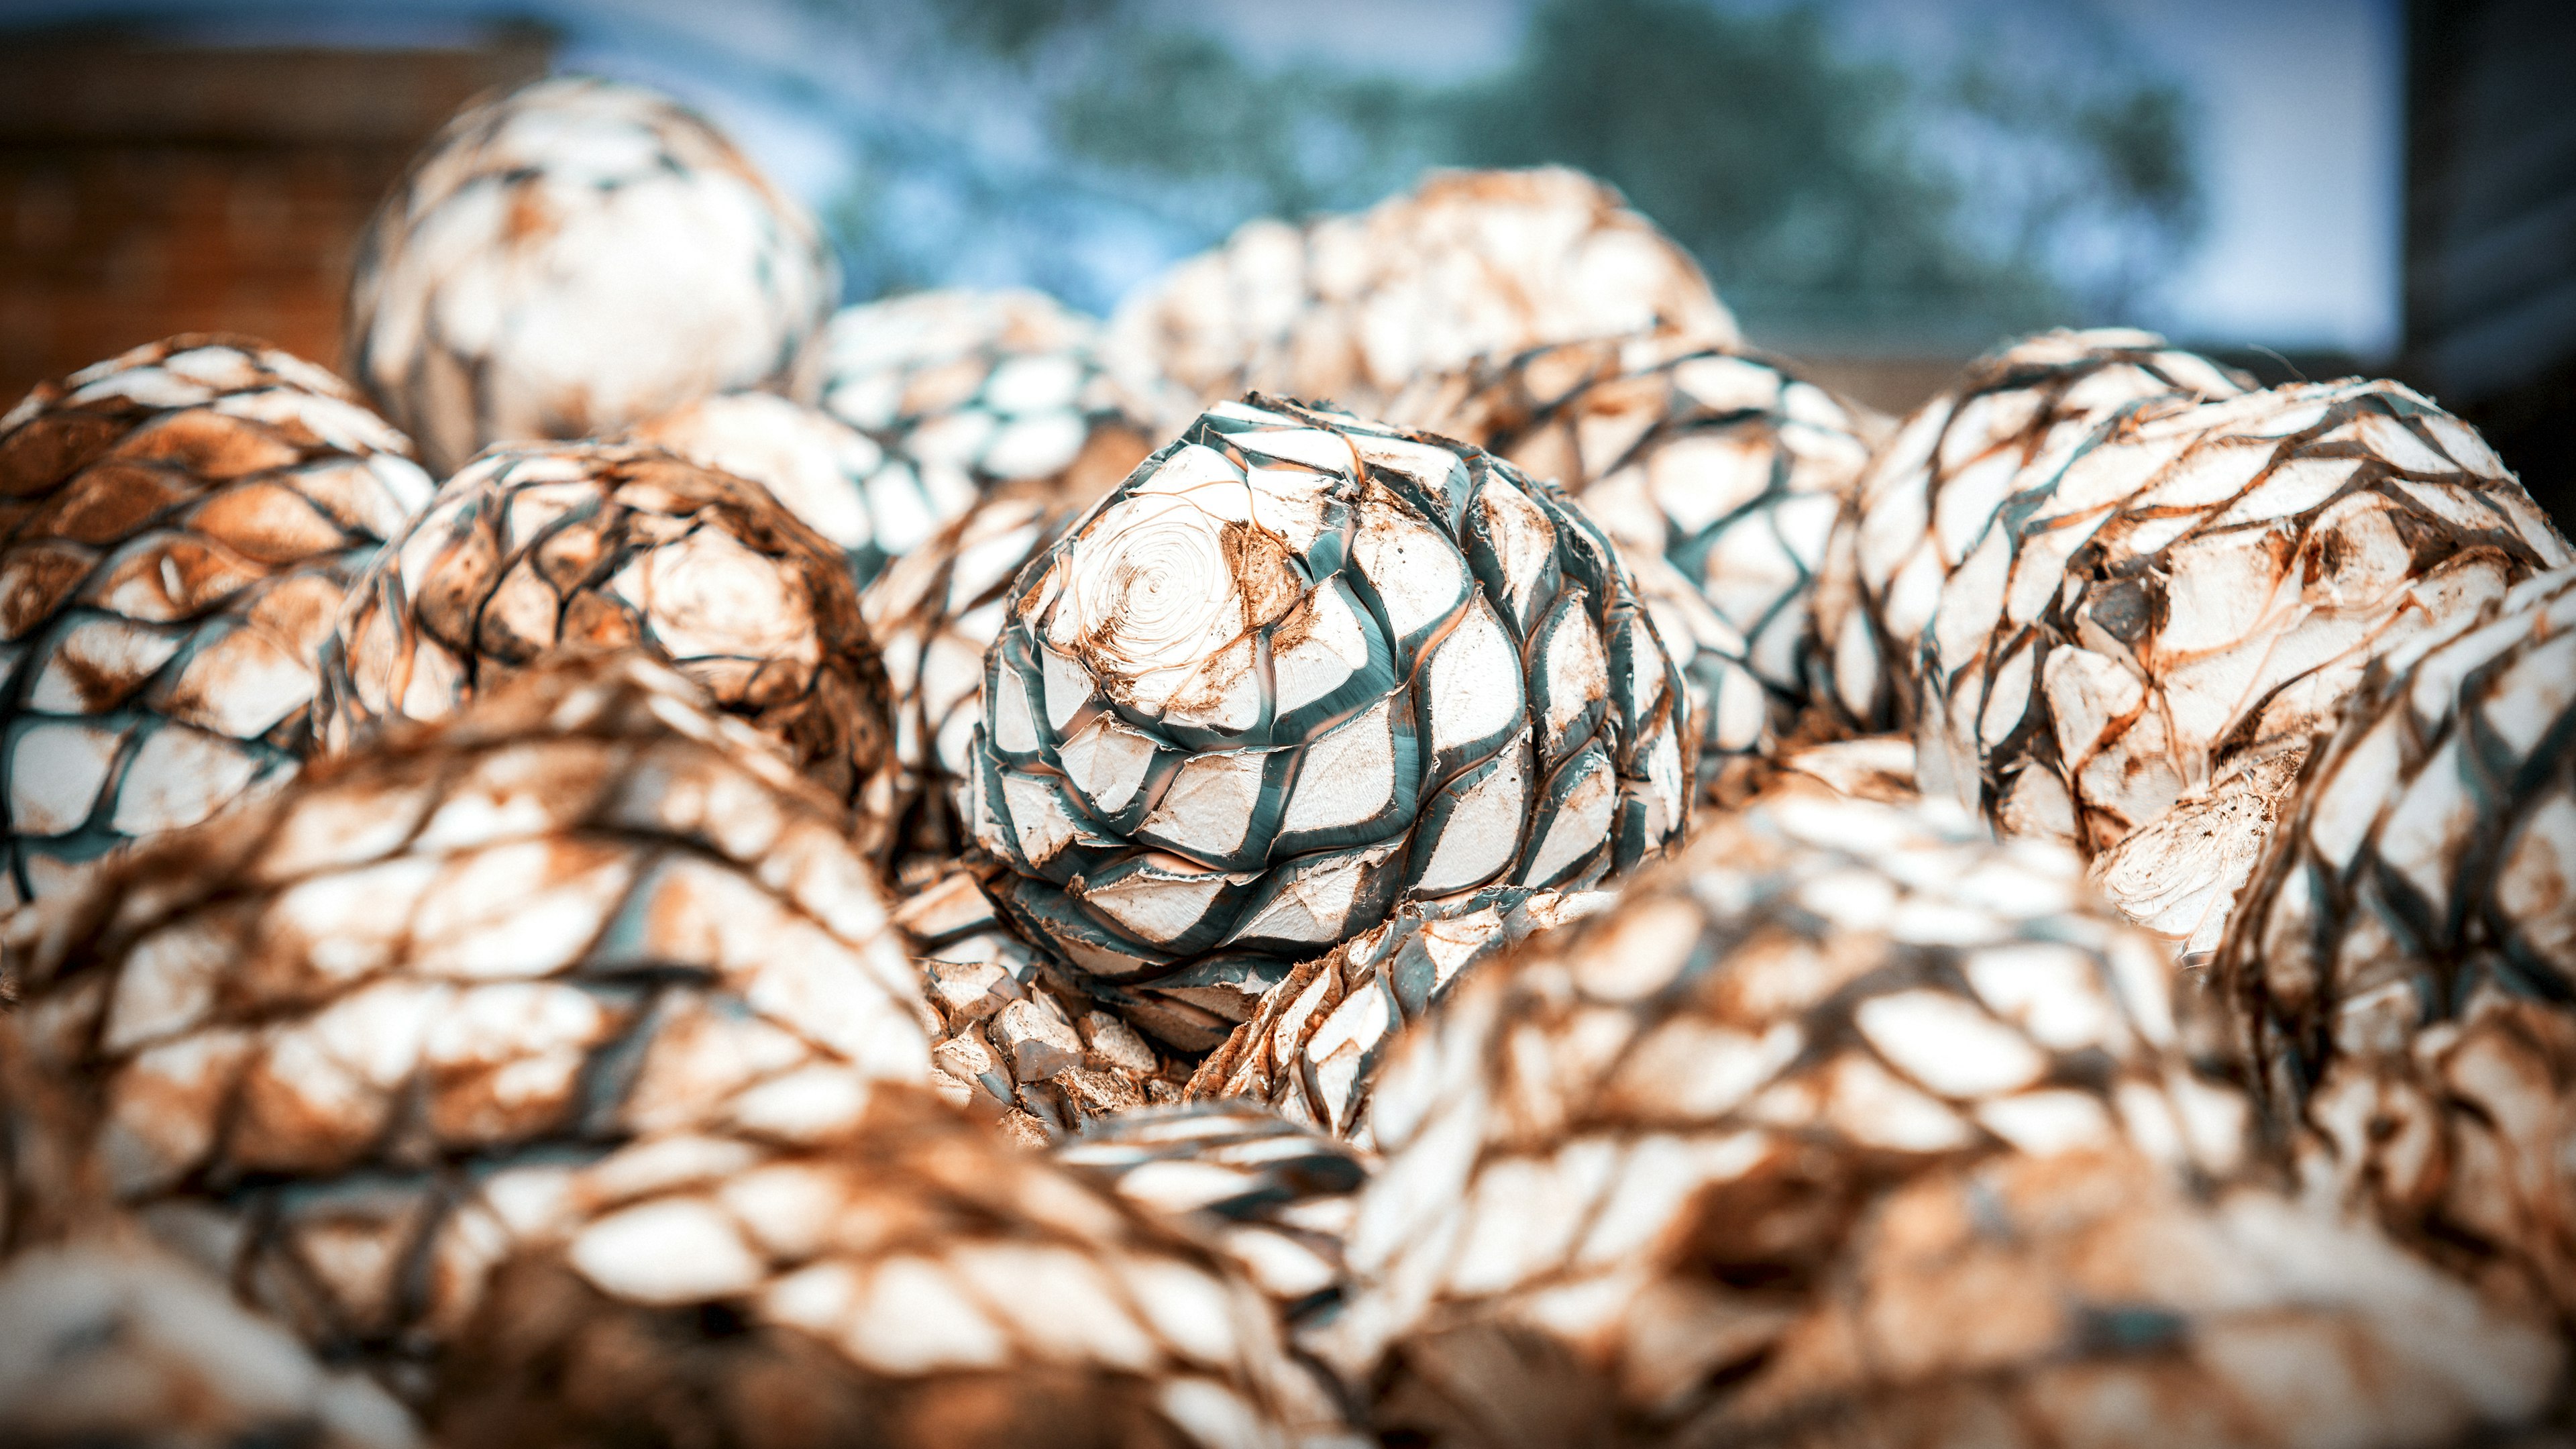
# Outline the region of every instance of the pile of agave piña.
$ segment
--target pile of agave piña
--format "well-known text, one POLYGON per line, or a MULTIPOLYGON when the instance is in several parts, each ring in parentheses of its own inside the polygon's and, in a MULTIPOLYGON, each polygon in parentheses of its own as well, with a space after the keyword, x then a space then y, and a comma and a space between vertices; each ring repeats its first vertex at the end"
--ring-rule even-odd
POLYGON ((176 336, 44 385, 1 418, 0 1438, 40 1444, 1970 1444, 2419 1445, 2555 1441, 2576 1426, 2576 558, 2475 430, 2395 382, 2267 388, 2142 332, 2050 332, 1996 351, 1907 419, 1883 419, 1748 347, 1690 259, 1605 187, 1568 171, 1442 174, 1359 215, 1252 224, 1095 321, 1028 293, 937 293, 845 309, 816 225, 700 118, 633 86, 555 79, 468 109, 431 143, 367 230, 349 311, 352 384, 247 337, 176 336))

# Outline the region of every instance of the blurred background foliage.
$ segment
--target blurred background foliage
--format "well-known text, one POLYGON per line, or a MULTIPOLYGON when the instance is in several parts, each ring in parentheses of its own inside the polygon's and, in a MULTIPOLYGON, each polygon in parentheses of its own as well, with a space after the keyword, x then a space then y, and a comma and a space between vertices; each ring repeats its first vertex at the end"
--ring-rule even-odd
MULTIPOLYGON (((1693 252, 1756 334, 1830 346, 1887 333, 1972 347, 1996 335, 2046 324, 2120 319, 2189 252, 2204 216, 2184 91, 2123 57, 2075 11, 2029 6, 1988 19, 2036 34, 1962 37, 1951 64, 1871 54, 1817 5, 1725 9, 1692 0, 1545 0, 1530 10, 1512 57, 1484 75, 1415 77, 1395 66, 1361 69, 1304 56, 1265 66, 1186 14, 1129 0, 954 0, 928 41, 967 53, 935 57, 933 65, 986 64, 1007 72, 1068 169, 1210 244, 1247 217, 1359 208, 1407 185, 1427 166, 1571 165, 1606 178, 1693 252), (2056 56, 2046 67, 1994 57, 2056 56)), ((870 291, 930 281, 918 212, 896 205, 871 167, 831 212, 854 275, 870 291)), ((881 5, 836 8, 852 26, 885 28, 881 5)))

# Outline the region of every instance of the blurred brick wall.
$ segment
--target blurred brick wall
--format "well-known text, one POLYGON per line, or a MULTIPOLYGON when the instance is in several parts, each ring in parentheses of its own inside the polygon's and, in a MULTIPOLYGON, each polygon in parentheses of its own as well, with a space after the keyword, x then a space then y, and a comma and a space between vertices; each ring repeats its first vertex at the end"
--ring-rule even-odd
POLYGON ((469 97, 543 74, 550 45, 542 35, 511 30, 457 49, 347 50, 178 47, 114 38, 10 38, 0 44, 0 411, 36 382, 178 331, 245 331, 336 369, 342 308, 355 235, 418 146, 469 97))

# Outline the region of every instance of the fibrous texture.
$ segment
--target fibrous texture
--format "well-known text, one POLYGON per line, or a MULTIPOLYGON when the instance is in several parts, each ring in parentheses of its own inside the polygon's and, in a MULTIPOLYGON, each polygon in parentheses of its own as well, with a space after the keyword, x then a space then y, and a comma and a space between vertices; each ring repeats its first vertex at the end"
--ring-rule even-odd
POLYGON ((700 399, 628 429, 621 440, 660 447, 696 465, 759 483, 805 525, 841 550, 854 585, 863 588, 882 571, 890 555, 904 550, 922 526, 910 496, 887 497, 889 489, 904 491, 911 485, 896 475, 904 470, 877 443, 829 414, 766 392, 737 392, 700 399))
POLYGON ((968 842, 959 793, 974 773, 974 734, 983 717, 981 698, 985 655, 1004 628, 1012 585, 1062 534, 1086 505, 1006 492, 984 499, 891 565, 860 597, 862 615, 889 677, 894 715, 894 751, 898 766, 896 841, 898 852, 929 863, 953 858, 968 842))
POLYGON ((1565 892, 1506 887, 1430 903, 1407 902, 1390 919, 1293 970, 1264 996, 1256 1013, 1198 1065, 1187 1086, 1193 1100, 1251 1099, 1266 1104, 1288 1120, 1338 1138, 1367 1142, 1367 1108, 1378 1065, 1407 1023, 1420 1018, 1473 970, 1528 936, 1603 909, 1613 898, 1608 892, 1565 892))
POLYGON ((1358 214, 1324 217, 1300 226, 1273 220, 1247 222, 1223 246, 1181 263, 1119 306, 1109 325, 1114 345, 1158 362, 1164 374, 1208 404, 1258 390, 1374 413, 1421 374, 1460 368, 1477 358, 1563 341, 1644 334, 1713 346, 1737 342, 1736 325, 1688 254, 1601 183, 1567 169, 1433 172, 1413 191, 1358 214))
POLYGON ((404 438, 358 404, 349 387, 315 367, 249 339, 189 334, 149 345, 40 387, 0 419, 0 713, 8 794, 0 906, 42 895, 131 840, 200 822, 231 800, 288 776, 311 743, 316 656, 358 571, 426 505, 432 489, 404 438))
POLYGON ((2246 1023, 2257 1079, 2273 1108, 2314 1131, 2312 1159, 2345 1198, 2367 1205, 2419 1248, 2476 1276, 2535 1288, 2563 1314, 2576 1312, 2576 999, 2576 599, 2576 570, 2526 579, 2489 614, 2384 656, 2302 778, 2298 799, 2248 886, 2218 963, 2219 984, 2246 1023))
POLYGON ((722 1128, 794 1142, 840 1130, 883 1084, 927 1081, 926 1018, 915 977, 836 801, 797 776, 760 735, 713 712, 682 678, 629 656, 559 663, 494 692, 451 723, 400 731, 363 753, 317 762, 285 789, 138 848, 117 867, 13 920, 4 944, 28 999, 17 1016, 37 1064, 68 1089, 115 1198, 334 1362, 364 1361, 415 1393, 414 1368, 470 1318, 488 1265, 514 1242, 545 1227, 564 1172, 645 1132, 722 1128))
POLYGON ((1992 842, 1971 821, 1798 787, 1711 821, 1681 859, 1635 878, 1612 911, 1532 940, 1470 978, 1401 1042, 1378 1077, 1370 1123, 1383 1160, 1349 1233, 1350 1301, 1306 1341, 1370 1393, 1380 1435, 1429 1444, 2430 1443, 2540 1408, 2559 1368, 2559 1346, 2535 1320, 2500 1312, 2375 1236, 2268 1189, 2252 1165, 2245 1102, 2190 1073, 2176 1053, 2164 953, 2088 896, 2075 855, 2047 841, 1992 842))
POLYGON ((1035 291, 950 289, 928 292, 842 309, 826 329, 821 397, 824 408, 879 441, 891 456, 878 507, 890 554, 901 555, 978 498, 996 492, 1033 493, 1085 504, 1110 489, 1158 444, 1188 424, 1194 407, 1145 363, 1107 346, 1099 323, 1035 291))
POLYGON ((2296 384, 2215 403, 2152 400, 2120 411, 1986 493, 1954 536, 1967 540, 1915 644, 1921 703, 1916 726, 1923 788, 1983 811, 2003 833, 2061 840, 2088 854, 2095 880, 2122 911, 2193 953, 2212 950, 2315 733, 2330 726, 2370 660, 2423 630, 2469 618, 2527 573, 2569 561, 2568 545, 2472 430, 2394 382, 2296 384))
POLYGON ((1881 421, 1759 357, 1720 351, 1676 350, 1651 338, 1567 344, 1479 362, 1459 372, 1423 380, 1390 407, 1396 421, 1476 444, 1571 492, 1638 570, 1640 590, 1703 700, 1700 769, 1709 775, 1729 761, 1770 750, 1794 724, 1822 667, 1813 650, 1813 592, 1836 522, 1851 500, 1881 421), (1640 562, 1664 560, 1708 607, 1696 608, 1640 562))
POLYGON ((1164 1218, 1188 1223, 1214 1240, 1292 1325, 1329 1314, 1343 1295, 1342 1242, 1372 1162, 1346 1143, 1298 1125, 1253 1103, 1231 1102, 1141 1109, 1104 1117, 1055 1150, 1056 1161, 1106 1183, 1117 1195, 1164 1218))
POLYGON ((417 158, 360 237, 348 315, 348 354, 377 403, 418 439, 428 464, 443 476, 488 443, 604 434, 699 397, 735 388, 800 381, 809 349, 839 298, 838 264, 812 219, 701 119, 650 90, 591 78, 553 78, 464 111, 417 158))
POLYGON ((2001 501, 2025 487, 2024 472, 2046 459, 2057 462, 2112 412, 2144 400, 2174 396, 2209 401, 2239 396, 2251 382, 2196 354, 2169 347, 2156 335, 2125 328, 2051 332, 2023 339, 1976 362, 1959 384, 1914 412, 1868 467, 1832 543, 1815 591, 1816 643, 1830 682, 1818 681, 1814 697, 1863 730, 1910 727, 1918 640, 1940 601, 1942 586, 1969 556, 2001 501))
POLYGON ((544 1446, 907 1446, 1228 1449, 1289 1443, 1283 1405, 1314 1397, 1282 1350, 1269 1308, 1217 1252, 1042 1155, 1015 1150, 922 1094, 884 1093, 857 1125, 829 1140, 795 1147, 727 1131, 645 1141, 580 1173, 566 1189, 561 1231, 497 1269, 488 1303, 443 1369, 435 1425, 450 1443, 544 1446))
POLYGON ((1041 957, 993 910, 979 880, 990 868, 952 865, 948 873, 922 886, 896 913, 895 922, 913 943, 926 997, 940 1021, 932 1042, 933 1086, 951 1102, 997 1120, 1003 1134, 1037 1148, 1111 1115, 1178 1099, 1185 1071, 1126 1022, 1047 975, 1041 957))
POLYGON ((705 689, 716 705, 779 739, 809 776, 874 817, 893 773, 885 685, 840 554, 759 488, 646 446, 565 444, 495 450, 446 483, 436 502, 360 581, 325 656, 319 730, 325 748, 346 749, 391 721, 447 719, 478 692, 559 654, 638 648, 670 664, 705 689))
POLYGON ((422 1441, 405 1410, 360 1375, 326 1370, 289 1333, 234 1303, 220 1283, 166 1253, 114 1236, 17 1253, 0 1270, 0 1421, 9 1443, 29 1449, 248 1449, 289 1444, 321 1449, 409 1449, 422 1441))
POLYGON ((1473 449, 1383 428, 1340 414, 1265 402, 1215 408, 1091 512, 1021 577, 1005 629, 989 653, 970 804, 977 841, 1011 868, 995 890, 1034 942, 1063 958, 1139 1025, 1190 1052, 1212 1047, 1287 968, 1379 923, 1403 896, 1438 897, 1496 885, 1579 888, 1659 852, 1681 832, 1693 737, 1679 676, 1608 543, 1552 489, 1473 449))

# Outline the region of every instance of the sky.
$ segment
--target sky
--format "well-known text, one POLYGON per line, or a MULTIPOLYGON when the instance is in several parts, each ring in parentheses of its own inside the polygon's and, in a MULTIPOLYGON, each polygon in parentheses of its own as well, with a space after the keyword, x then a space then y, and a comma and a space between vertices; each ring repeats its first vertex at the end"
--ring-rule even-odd
MULTIPOLYGON (((2086 10, 2104 40, 2179 83, 2192 101, 2208 224, 2197 248, 2138 319, 2192 342, 2385 355, 2397 343, 2402 122, 2402 0, 1844 0, 1842 21, 1860 43, 1892 52, 1951 44, 1983 15, 2031 2, 2086 10)), ((324 5, 246 0, 0 0, 0 25, 145 14, 187 17, 196 34, 246 40, 412 45, 453 35, 479 15, 530 14, 565 33, 558 64, 658 84, 705 110, 787 187, 821 209, 839 197, 854 173, 847 128, 853 114, 896 118, 907 134, 963 142, 989 188, 1050 181, 1044 142, 1028 118, 984 96, 939 89, 819 23, 812 0, 356 0, 324 5)), ((1255 62, 1313 58, 1449 82, 1505 62, 1516 44, 1526 0, 1158 0, 1214 26, 1255 62)), ((1091 303, 1101 306, 1163 260, 1112 224, 1091 240, 1091 303)), ((1010 246, 956 250, 952 283, 1020 281, 1010 246)))

